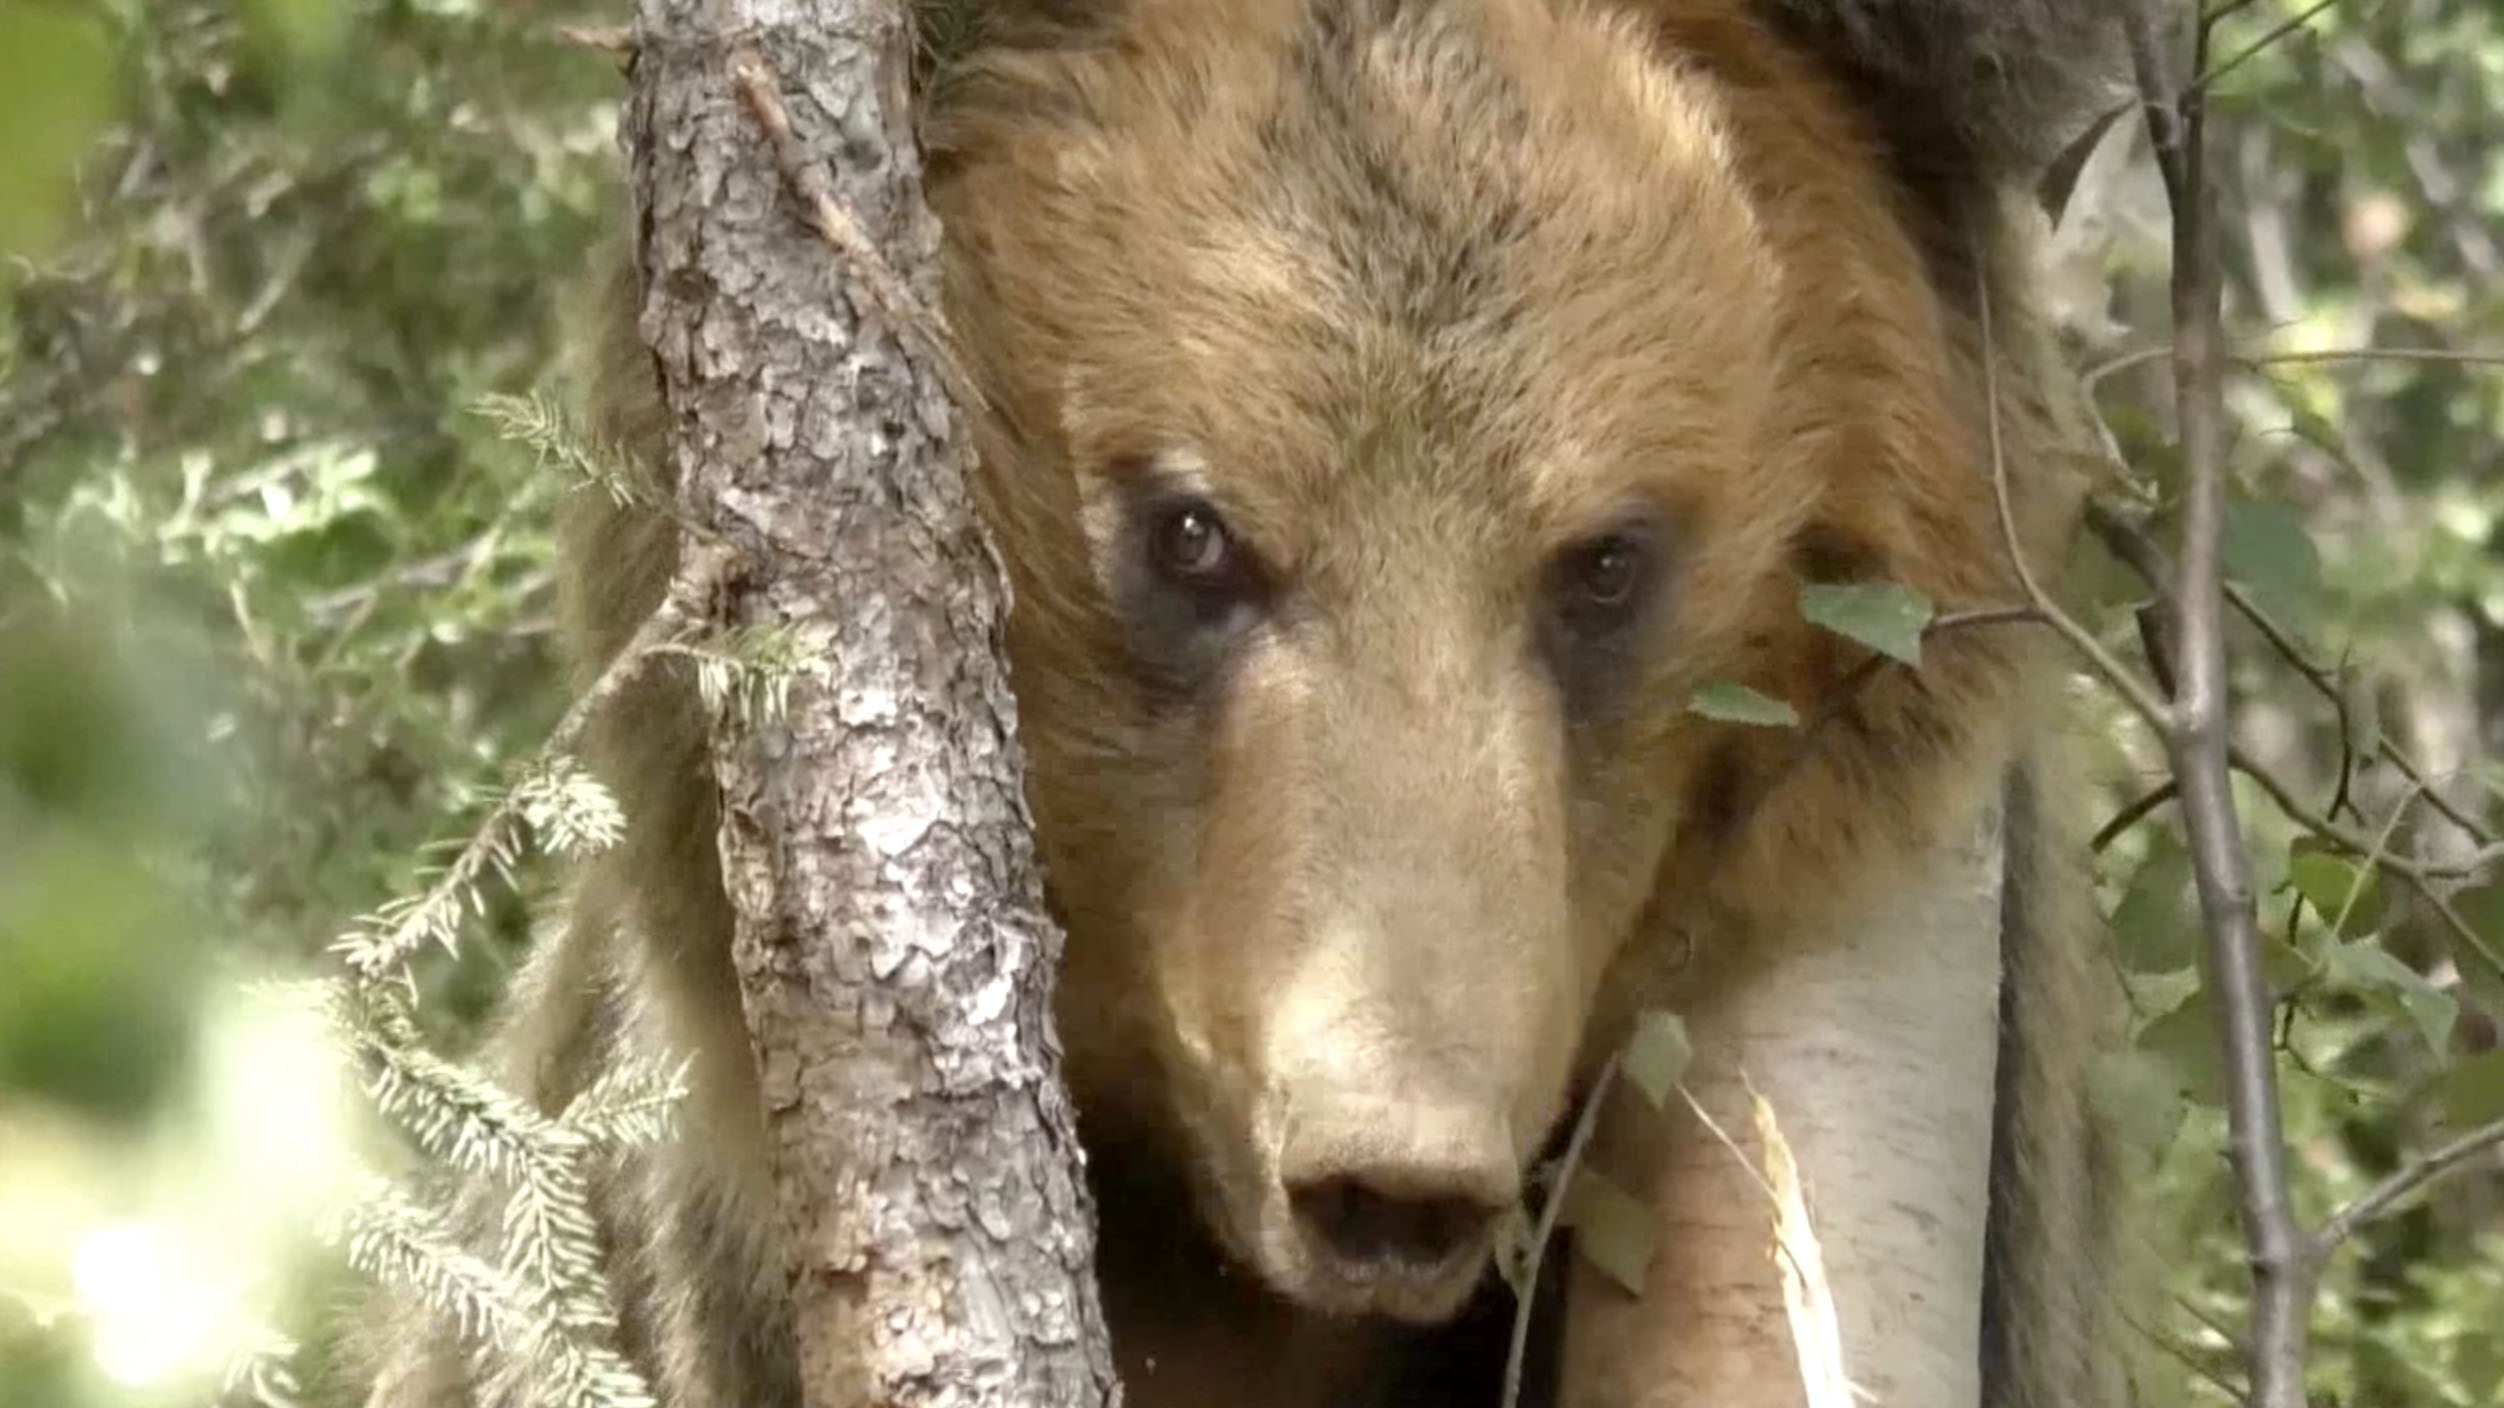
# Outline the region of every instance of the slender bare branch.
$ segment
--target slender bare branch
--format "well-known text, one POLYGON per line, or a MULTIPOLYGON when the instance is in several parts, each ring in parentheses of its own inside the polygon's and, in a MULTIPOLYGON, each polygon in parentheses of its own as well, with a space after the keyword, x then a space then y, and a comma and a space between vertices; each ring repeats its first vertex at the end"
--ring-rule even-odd
POLYGON ((2327 1259, 2361 1226, 2381 1216, 2406 1197, 2466 1165, 2481 1154, 2504 1147, 2504 1119, 2496 1120, 2460 1137, 2396 1171, 2332 1216, 2314 1236, 2310 1251, 2315 1260, 2327 1259))
MULTIPOLYGON (((1891 667, 1904 668, 1901 662, 1872 650, 1842 678, 1795 733, 1795 741, 1779 766, 1756 791, 1746 810, 1751 813, 1801 766, 1816 755, 1818 743, 1827 728, 1847 710, 1869 683, 1891 667)), ((2031 605, 1962 609, 1938 614, 1923 627, 1921 634, 1924 643, 1939 635, 1970 628, 2041 622, 2047 618, 2031 605)))
POLYGON ((1596 1128, 1602 1107, 1615 1082, 1623 1054, 1612 1054, 1595 1077, 1551 1180, 1551 1185, 1530 1243, 1510 1333, 1500 1401, 1501 1408, 1518 1408, 1530 1329, 1545 1252, 1557 1229, 1575 1170, 1580 1166, 1596 1128))
POLYGON ((2141 820, 2177 795, 2177 785, 2170 779, 2124 807, 2102 826, 2090 840, 2090 851, 2099 854, 2141 820))
MULTIPOLYGON (((2331 349, 2276 351, 2238 351, 2229 356, 2230 363, 2251 370, 2284 365, 2321 365, 2354 362, 2393 362, 2454 365, 2481 368, 2504 368, 2504 352, 2417 347, 2392 348, 2356 347, 2331 349)), ((2087 369, 2080 379, 2091 392, 2112 376, 2164 360, 2173 353, 2169 343, 2123 351, 2087 369)))
POLYGON ((2165 704, 2090 632, 2049 597, 2028 561, 2016 521, 2003 433, 1990 288, 1987 274, 1977 274, 1978 317, 1991 480, 2003 544, 2028 606, 2069 643, 2111 689, 2149 725, 2161 732, 2166 726, 2167 710, 2165 704))
MULTIPOLYGON (((2133 56, 2171 206, 2173 229, 2173 358, 2178 430, 2187 480, 2174 612, 2178 682, 2164 730, 2191 852, 2210 959, 2210 991, 2219 1028, 2228 1098, 2229 1146, 2240 1192, 2247 1255, 2253 1278, 2253 1327, 2247 1370, 2253 1408, 2304 1408, 2303 1369, 2313 1277, 2291 1202, 2271 1029, 2273 1004, 2262 962, 2249 860, 2230 783, 2231 732, 2229 678, 2224 644, 2221 542, 2226 494, 2223 449, 2221 282, 2207 206, 2204 109, 2199 83, 2177 92, 2154 15, 2144 7, 2131 17, 2133 56)), ((2195 35, 2194 70, 2207 82, 2205 28, 2195 35)))
POLYGON ((2125 1318, 2146 1340, 2237 1405, 2249 1405, 2248 1395, 2207 1359, 2199 1350, 2154 1326, 2143 1323, 2125 1312, 2125 1318))
POLYGON ((2221 0, 2202 14, 2200 23, 2212 27, 2258 2, 2258 0, 2221 0))
MULTIPOLYGON (((2315 18, 2338 4, 2341 0, 2317 0, 2313 4, 2269 29, 2245 47, 2218 64, 2203 68, 2184 92, 2184 100, 2194 101, 2210 87, 2238 68, 2290 35, 2309 26, 2315 18)), ((2207 36, 2208 24, 2204 22, 2201 29, 2203 44, 2207 36)))
MULTIPOLYGON (((1820 729, 1840 715, 1873 679, 1890 667, 1901 667, 1902 662, 1872 650, 1846 674, 1801 731, 1803 743, 1814 737, 1820 729)), ((1936 614, 1921 630, 1924 643, 1936 636, 1974 627, 2043 622, 2043 613, 2033 606, 2006 606, 1959 610, 1936 614)))
POLYGON ((632 28, 625 26, 593 25, 561 25, 551 31, 551 39, 563 45, 607 54, 621 61, 630 59, 636 51, 636 41, 632 28))

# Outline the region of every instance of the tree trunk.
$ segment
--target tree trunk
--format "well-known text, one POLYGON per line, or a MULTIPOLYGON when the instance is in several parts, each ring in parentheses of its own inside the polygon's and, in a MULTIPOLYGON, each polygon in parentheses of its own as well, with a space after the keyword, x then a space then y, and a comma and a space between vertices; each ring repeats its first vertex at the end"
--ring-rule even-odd
POLYGON ((882 275, 931 303, 939 230, 924 202, 908 109, 909 23, 900 0, 642 0, 625 134, 641 225, 642 333, 657 357, 671 419, 681 515, 733 565, 715 604, 718 627, 789 629, 807 661, 779 710, 717 709, 710 739, 723 806, 721 861, 737 919, 736 962, 761 1077, 808 1404, 1097 1405, 1111 1401, 1114 1375, 1093 1275, 1093 1223, 1047 1003, 1062 940, 1043 910, 998 633, 1006 595, 968 496, 969 440, 933 353, 937 329, 903 327, 882 275), (807 169, 876 249, 845 258, 807 224, 791 178, 807 169), (791 128, 779 162, 758 93, 777 93, 791 128))

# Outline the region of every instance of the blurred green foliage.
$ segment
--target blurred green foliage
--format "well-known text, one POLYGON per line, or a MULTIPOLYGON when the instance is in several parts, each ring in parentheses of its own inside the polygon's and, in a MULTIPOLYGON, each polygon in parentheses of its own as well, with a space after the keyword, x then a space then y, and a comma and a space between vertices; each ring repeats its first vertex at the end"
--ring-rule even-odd
MULTIPOLYGON (((95 1408, 172 1393, 114 1383, 142 1375, 72 1253, 138 1245, 87 1234, 176 1216, 177 1189, 278 1140, 234 1092, 282 1090, 288 1047, 239 1037, 221 998, 236 975, 309 970, 350 919, 406 892, 555 717, 549 513, 558 485, 473 408, 551 381, 563 293, 612 219, 614 65, 553 38, 559 23, 601 17, 484 0, 0 0, 0 1407, 95 1408)), ((2504 370, 2446 357, 2504 348, 2504 15, 2482 0, 2338 4, 2215 85, 2232 334, 2257 361, 2234 376, 2232 572, 2334 685, 2336 707, 2255 631, 2235 631, 2244 743, 2311 806, 2400 850, 2472 855, 2374 745, 2385 737, 2492 830, 2504 719, 2504 370), (2432 352, 2405 360, 2302 356, 2371 347, 2432 352)), ((2315 1221, 2448 1133, 2504 1112, 2504 977, 2409 894, 2311 846, 2258 790, 2244 789, 2285 1030, 2281 1069, 2302 1214, 2315 1221)), ((2104 1074, 2159 1203, 2144 1237, 2169 1286, 2142 1319, 2169 1347, 2146 1402, 2224 1405, 2244 1287, 2187 858, 2163 807, 2102 853, 2102 887, 2141 1027, 2136 1051, 2104 1074)), ((2320 1302, 2314 1390, 2326 1404, 2460 1408, 2504 1402, 2504 1179, 2489 1165, 2367 1227, 2334 1264, 2320 1302)), ((2082 366, 2119 362, 2098 397, 2123 465, 2106 499, 2165 531, 2177 486, 2168 453, 2165 337, 2163 208, 2132 124, 2122 122, 2082 178, 2054 282, 2082 366)), ((457 1046, 498 987, 549 879, 530 869, 453 958, 424 965, 425 1014, 457 1046)), ((2134 660, 2139 584, 2091 542, 2077 574, 2098 632, 2134 660)), ((2118 806, 2160 775, 2162 749, 2106 704, 2101 738, 2118 806)), ((2504 887, 2490 864, 2454 900, 2459 914, 2504 948, 2504 887)), ((2229 53, 2305 7, 2260 0, 2221 31, 2229 53)), ((310 1292, 294 1281, 253 1290, 255 1313, 285 1320, 310 1292)))
MULTIPOLYGON (((407 889, 556 715, 549 510, 559 487, 472 410, 486 393, 531 391, 554 367, 564 294, 613 218, 615 65, 552 39, 555 13, 457 0, 0 1, 0 1100, 0 1404, 96 1405, 147 1392, 111 1388, 107 1319, 62 1310, 89 1302, 48 1223, 163 1221, 170 1194, 131 1172, 137 1151, 180 1136, 204 1170, 207 1144, 250 1128, 223 1114, 204 1011, 239 976, 310 971, 350 920, 407 889)), ((425 1013, 459 1038, 509 971, 543 878, 528 870, 454 960, 428 965, 425 1013)))

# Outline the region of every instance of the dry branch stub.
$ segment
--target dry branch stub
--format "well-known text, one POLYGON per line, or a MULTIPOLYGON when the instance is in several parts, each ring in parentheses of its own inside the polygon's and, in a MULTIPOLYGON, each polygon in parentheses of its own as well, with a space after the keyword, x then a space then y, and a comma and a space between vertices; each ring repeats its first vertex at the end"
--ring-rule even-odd
POLYGON ((968 496, 969 440, 937 366, 866 291, 897 278, 931 307, 938 226, 924 204, 907 108, 908 17, 894 0, 640 0, 625 138, 640 219, 641 327, 665 382, 682 512, 734 555, 711 625, 796 632, 813 662, 776 715, 725 707, 711 723, 725 881, 737 917, 736 964, 760 1073, 807 1401, 1089 1408, 1112 1401, 1113 1374, 1093 1278, 1093 1221, 1047 1013, 1060 939, 1042 904, 1014 739, 1014 707, 995 647, 1006 597, 968 496), (813 233, 738 82, 757 64, 777 88, 797 143, 870 246, 840 253, 813 233))

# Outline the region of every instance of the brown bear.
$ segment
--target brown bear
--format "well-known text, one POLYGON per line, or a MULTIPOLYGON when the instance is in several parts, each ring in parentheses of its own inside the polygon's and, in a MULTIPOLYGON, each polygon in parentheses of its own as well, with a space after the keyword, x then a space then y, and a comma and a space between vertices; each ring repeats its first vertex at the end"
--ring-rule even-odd
MULTIPOLYGON (((2053 465, 2012 196, 2103 74, 2119 4, 2080 0, 998 0, 928 116, 929 194, 947 229, 947 312, 1010 436, 981 466, 982 507, 1017 594, 1007 633, 1039 846, 1068 944, 1055 1009, 1096 1189, 1106 1307, 1130 1402, 1146 1405, 1492 1404, 1506 1309, 1487 1272, 1497 1218, 1641 1005, 1711 1012, 1992 814, 2010 866, 1966 1014, 1995 1046, 1945 1076, 1986 1092, 1968 1283, 1948 1294, 1962 1367, 1888 1401, 2038 1407, 2107 1401, 2098 1138, 2084 1096, 2093 999, 2077 925, 2057 917, 2034 686, 2049 657, 2022 627, 1935 633, 1919 669, 1867 669, 1867 652, 1801 618, 1803 582, 1898 582, 1952 611, 2021 602, 2012 545, 2048 576, 2075 504, 2053 465), (1791 701, 1811 728, 1716 722, 1689 702, 1715 681, 1791 701)), ((700 724, 688 681, 652 671, 605 711, 593 750, 632 827, 585 889, 570 934, 540 959, 504 1041, 513 1076, 554 1105, 620 1041, 658 1040, 698 1053, 693 1132, 606 1191, 628 1351, 672 1405, 796 1402, 700 724)), ((1741 1402, 1684 1368, 1649 1374, 1647 1340, 1709 1342, 1721 1282, 1674 1257, 1641 1334, 1576 1290, 1556 1394, 1595 1408, 1741 1402)), ((568 522, 569 615, 582 669, 596 673, 657 602, 675 557, 669 521, 592 495, 568 522)), ((666 443, 626 268, 595 346, 602 429, 662 475, 666 443)), ((398 1407, 511 1400, 446 1341, 400 1354, 373 1401, 398 1407)), ((1752 1366, 1769 1403, 1798 1401, 1786 1360, 1752 1366)))

